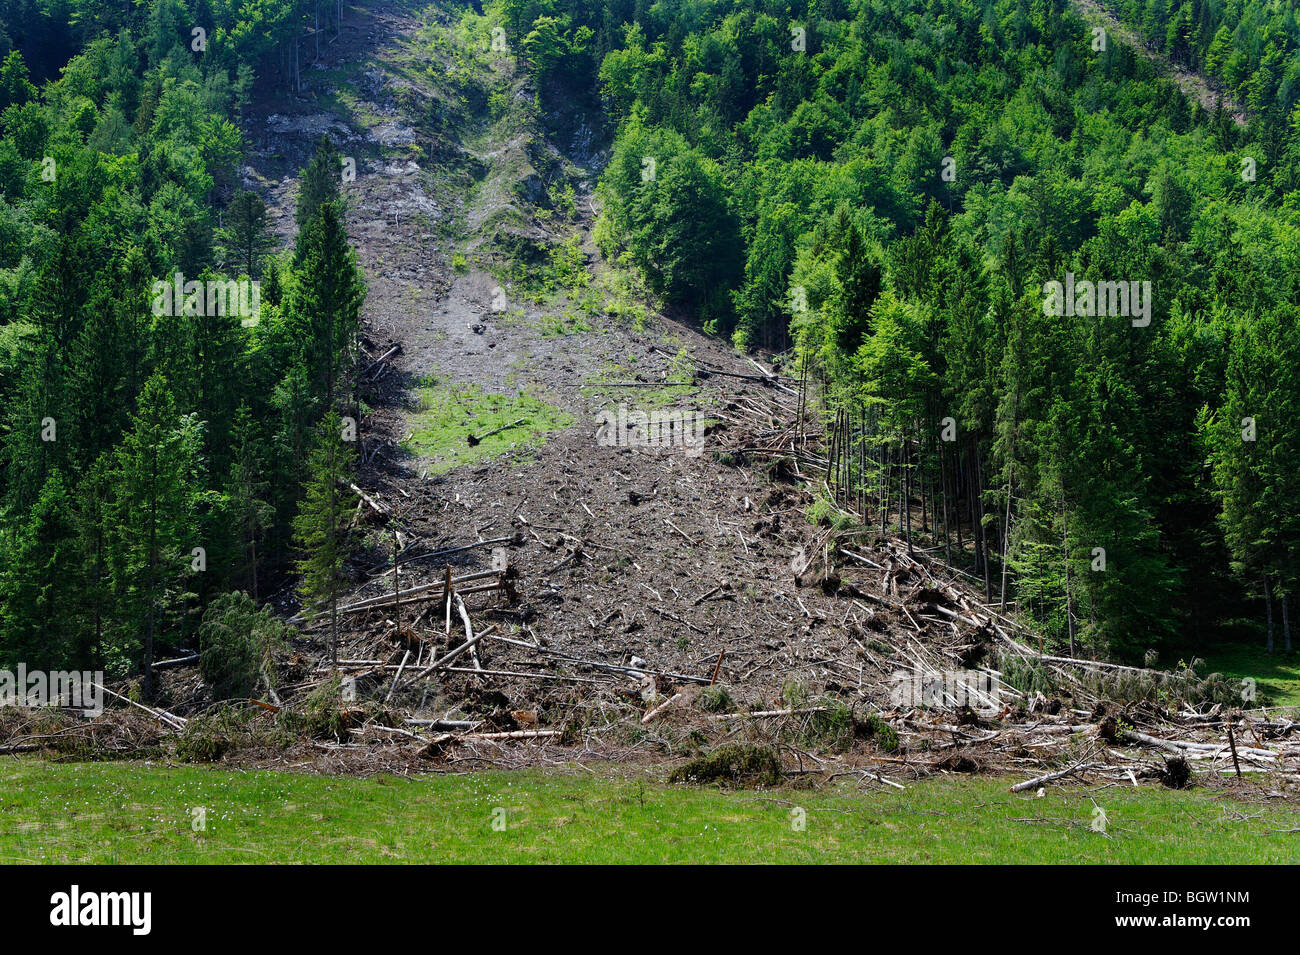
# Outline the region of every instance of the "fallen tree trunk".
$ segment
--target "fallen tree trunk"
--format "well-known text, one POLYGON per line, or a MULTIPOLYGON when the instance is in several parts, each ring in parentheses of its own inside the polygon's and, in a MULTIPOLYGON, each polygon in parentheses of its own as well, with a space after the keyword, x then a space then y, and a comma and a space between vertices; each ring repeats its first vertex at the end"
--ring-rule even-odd
MULTIPOLYGON (((363 610, 382 608, 410 598, 431 599, 445 596, 445 584, 442 580, 426 584, 420 585, 393 593, 388 593, 339 607, 338 614, 351 613, 363 610)), ((493 570, 468 574, 452 580, 453 585, 498 576, 498 572, 493 570)), ((488 586, 481 586, 458 591, 462 593, 473 593, 496 589, 502 585, 498 582, 488 586)), ((301 623, 306 619, 300 614, 289 619, 288 623, 301 623)))

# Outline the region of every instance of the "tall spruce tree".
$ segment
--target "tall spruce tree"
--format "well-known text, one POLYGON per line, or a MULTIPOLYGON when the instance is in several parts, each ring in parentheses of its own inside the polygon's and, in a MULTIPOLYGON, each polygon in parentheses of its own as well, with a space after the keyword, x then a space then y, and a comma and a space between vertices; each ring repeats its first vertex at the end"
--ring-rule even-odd
POLYGON ((303 231, 324 206, 340 202, 341 156, 328 137, 322 136, 318 141, 315 151, 306 168, 302 170, 295 214, 295 221, 300 233, 300 244, 303 231))
POLYGON ((116 592, 121 603, 117 623, 117 647, 126 656, 143 660, 145 698, 152 698, 155 689, 153 665, 158 637, 179 611, 184 597, 183 585, 191 569, 193 548, 210 546, 199 531, 198 497, 201 486, 201 425, 192 415, 181 415, 162 377, 156 374, 146 381, 132 425, 116 452, 114 469, 113 560, 116 592))
POLYGON ((77 535, 77 519, 67 487, 58 469, 48 477, 7 561, 0 582, 0 659, 9 667, 21 662, 33 669, 45 670, 79 668, 91 662, 80 613, 87 595, 77 535))
POLYGON ((292 287, 286 307, 286 323, 298 348, 298 363, 306 369, 314 397, 323 401, 326 408, 332 408, 337 398, 346 391, 340 379, 351 364, 360 323, 360 310, 365 294, 365 287, 343 224, 341 206, 335 202, 326 202, 299 234, 299 256, 296 270, 297 280, 292 287))
POLYGON ((293 524, 296 540, 301 556, 297 565, 302 577, 299 588, 304 607, 314 619, 329 614, 331 658, 335 665, 338 659, 338 601, 347 584, 344 565, 347 552, 347 529, 350 512, 356 500, 347 488, 351 475, 352 452, 350 444, 343 440, 341 417, 331 410, 322 419, 316 429, 304 496, 293 524))
POLYGON ((222 251, 228 262, 240 269, 251 278, 259 278, 263 258, 274 246, 274 240, 269 231, 269 222, 264 201, 252 191, 240 190, 231 200, 226 210, 223 226, 218 235, 222 251))

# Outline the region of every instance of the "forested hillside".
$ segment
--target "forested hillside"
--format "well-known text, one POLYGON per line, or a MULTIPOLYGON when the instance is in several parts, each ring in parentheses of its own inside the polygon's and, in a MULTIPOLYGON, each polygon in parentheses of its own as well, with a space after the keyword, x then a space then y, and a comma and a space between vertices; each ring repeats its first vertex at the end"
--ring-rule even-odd
MULTIPOLYGON (((638 275, 661 307, 746 351, 765 350, 841 410, 866 518, 972 574, 988 600, 1036 619, 1047 649, 1136 660, 1148 649, 1205 652, 1238 637, 1291 648, 1292 597, 1300 580, 1300 381, 1297 377, 1300 136, 1296 14, 1284 3, 1106 3, 1148 50, 1109 37, 1097 12, 1062 0, 774 1, 760 0, 496 0, 484 9, 494 33, 473 38, 533 74, 539 116, 593 133, 603 154, 594 241, 614 268, 638 275), (1246 113, 1202 108, 1165 73, 1168 66, 1197 72, 1246 113)), ((349 245, 337 152, 326 138, 302 174, 290 247, 279 250, 262 196, 245 174, 244 112, 253 95, 313 95, 303 73, 344 26, 342 6, 306 1, 160 0, 139 4, 11 0, 0 11, 0 663, 134 670, 191 641, 213 599, 232 590, 220 613, 251 613, 270 580, 293 585, 316 611, 339 598, 347 547, 342 530, 359 405, 354 361, 366 286, 349 245)))
MULTIPOLYGON (((259 597, 259 580, 291 568, 293 534, 308 543, 329 534, 349 451, 336 413, 349 414, 352 346, 365 290, 342 224, 338 157, 326 142, 304 175, 293 248, 274 256, 263 200, 242 188, 240 114, 255 81, 288 90, 296 81, 305 26, 318 27, 317 43, 338 25, 336 11, 304 3, 7 3, 0 7, 0 42, 6 47, 0 81, 0 398, 4 409, 0 539, 0 663, 131 671, 151 661, 159 647, 175 648, 198 628, 201 610, 215 596, 233 587, 259 597), (334 472, 307 467, 310 455, 335 456, 334 472)), ((331 568, 308 567, 307 579, 319 585, 331 568)))
MULTIPOLYGON (((1300 63, 1295 56, 1300 45, 1300 19, 1293 4, 1236 0, 1231 2, 1152 0, 1114 0, 1107 5, 1122 15, 1150 47, 1167 55, 1172 62, 1201 72, 1248 108, 1262 127, 1259 142, 1281 147, 1286 139, 1296 101, 1300 96, 1300 63)), ((1294 189, 1294 180, 1286 179, 1286 189, 1294 189)))
POLYGON ((797 349, 797 372, 825 378, 832 395, 862 419, 880 501, 909 502, 882 523, 931 525, 948 555, 980 576, 989 598, 1014 602, 1040 620, 1052 645, 1133 657, 1152 647, 1205 649, 1226 638, 1242 616, 1291 644, 1289 619, 1300 554, 1294 507, 1298 469, 1296 288, 1298 159, 1295 16, 1287 4, 1131 3, 1110 8, 1176 66, 1197 68, 1247 108, 1248 124, 1188 100, 1154 61, 1101 30, 1066 0, 935 0, 917 3, 615 2, 597 7, 546 0, 499 0, 497 15, 539 77, 544 102, 574 100, 595 86, 616 136, 602 186, 601 248, 643 272, 652 290, 744 348, 797 349), (1125 310, 1094 307, 1089 288, 1125 310))
MULTIPOLYGON (((0 757, 0 851, 8 861, 594 861, 1229 862, 1294 858, 1300 771, 1300 655, 1292 630, 1300 573, 1300 28, 1293 2, 1225 0, 0 0, 0 757)), ((1248 894, 1228 885, 1221 917, 1204 891, 1160 903, 1240 928, 1248 894)), ((1116 891, 1113 906, 1155 917, 1145 894, 1116 891)))

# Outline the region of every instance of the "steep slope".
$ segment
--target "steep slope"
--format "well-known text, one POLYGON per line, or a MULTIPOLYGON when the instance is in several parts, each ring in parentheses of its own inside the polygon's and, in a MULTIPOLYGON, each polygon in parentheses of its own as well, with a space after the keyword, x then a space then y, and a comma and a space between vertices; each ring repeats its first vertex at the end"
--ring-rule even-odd
MULTIPOLYGON (((353 14, 342 37, 325 50, 310 91, 287 110, 279 100, 249 114, 259 147, 247 174, 274 198, 282 235, 291 233, 295 172, 322 133, 356 163, 357 179, 347 184, 350 232, 369 282, 359 483, 367 547, 353 562, 344 658, 363 695, 433 727, 551 735, 607 756, 668 755, 736 736, 781 746, 797 760, 833 750, 850 763, 903 762, 914 772, 1034 767, 1070 751, 1074 732, 1087 735, 1093 772, 1114 761, 1102 751, 1123 736, 1100 694, 1107 679, 1132 677, 1125 699, 1149 698, 1166 678, 1145 671, 1039 658, 1007 620, 964 591, 959 575, 864 530, 842 531, 847 516, 823 500, 819 527, 805 517, 825 469, 817 421, 801 415, 794 383, 739 356, 698 329, 655 313, 627 274, 596 257, 589 234, 598 153, 584 147, 578 164, 547 140, 536 115, 534 93, 506 55, 494 56, 483 19, 383 1, 353 14), (453 612, 417 593, 385 605, 386 595, 435 587, 445 576, 489 575, 495 550, 508 560, 516 600, 466 590, 466 614, 479 635, 472 652, 427 679, 433 659, 468 649, 453 612), (600 421, 671 409, 707 420, 702 447, 650 448, 608 436, 600 421), (944 674, 961 671, 993 678, 982 690, 952 695, 944 674), (934 759, 894 759, 902 749, 946 751, 934 759), (924 697, 907 695, 918 678, 931 681, 924 697)), ((447 757, 451 739, 416 735, 421 747, 383 747, 384 758, 447 757)), ((369 710, 360 737, 396 745, 395 730, 369 710)), ((1219 690, 1180 673, 1176 692, 1199 698, 1219 690)), ((373 762, 376 751, 344 748, 345 756, 373 762)), ((1149 709, 1142 719, 1159 722, 1169 715, 1149 709)), ((298 687, 321 686, 320 670, 298 687)))

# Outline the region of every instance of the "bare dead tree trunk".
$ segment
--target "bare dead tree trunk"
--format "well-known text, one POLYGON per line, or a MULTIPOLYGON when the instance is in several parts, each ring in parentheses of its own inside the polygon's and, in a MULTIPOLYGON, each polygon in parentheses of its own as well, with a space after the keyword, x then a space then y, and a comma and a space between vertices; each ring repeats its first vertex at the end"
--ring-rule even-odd
POLYGON ((981 561, 983 568, 983 574, 985 597, 985 601, 991 601, 991 571, 989 557, 989 547, 987 539, 987 533, 983 519, 984 505, 982 471, 982 460, 977 441, 975 454, 977 511, 978 517, 980 539, 981 561))
POLYGON ((909 557, 913 552, 913 547, 911 531, 911 516, 912 470, 912 459, 910 442, 905 435, 903 447, 903 468, 904 492, 901 499, 901 503, 905 525, 905 537, 909 557))
POLYGON ((1063 545, 1065 564, 1065 586, 1067 626, 1069 641, 1069 656, 1074 657, 1076 653, 1074 627, 1074 618, 1071 589, 1070 562, 1068 535, 1068 522, 1064 500, 1062 498, 1062 511, 1063 545))
POLYGON ((1284 650, 1288 654, 1292 652, 1292 645, 1291 632, 1289 622, 1289 594, 1283 593, 1280 600, 1283 626, 1284 650))
POLYGON ((958 550, 963 562, 965 557, 961 510, 961 496, 962 482, 961 478, 962 466, 962 455, 960 446, 956 446, 955 451, 951 476, 953 495, 955 526, 958 550))
POLYGON ((859 445, 859 511, 865 524, 867 520, 867 490, 866 483, 867 479, 866 428, 865 409, 860 416, 859 445))
POLYGON ((893 453, 892 444, 882 443, 881 450, 881 456, 884 463, 882 469, 881 523, 881 530, 882 536, 887 533, 887 527, 890 504, 890 495, 892 491, 893 453))
POLYGON ((945 452, 941 441, 939 448, 939 463, 940 485, 939 493, 942 506, 943 534, 945 554, 946 563, 952 564, 951 545, 948 506, 949 481, 948 477, 945 452))
POLYGON ((1007 500, 1004 527, 1001 544, 1001 566, 1000 609, 1005 611, 1008 577, 1008 562, 1009 532, 1014 484, 1013 482, 1014 466, 1009 464, 1007 491, 1007 500))
POLYGON ((830 444, 827 463, 827 480, 828 488, 831 492, 833 499, 838 498, 835 489, 835 485, 839 431, 839 413, 836 409, 831 425, 830 444))
POLYGON ((904 512, 906 501, 906 465, 905 451, 901 441, 897 450, 898 462, 898 476, 897 511, 898 531, 901 536, 904 530, 904 512))

